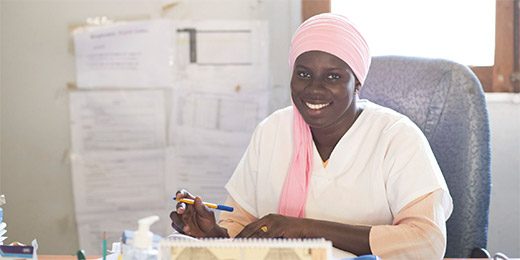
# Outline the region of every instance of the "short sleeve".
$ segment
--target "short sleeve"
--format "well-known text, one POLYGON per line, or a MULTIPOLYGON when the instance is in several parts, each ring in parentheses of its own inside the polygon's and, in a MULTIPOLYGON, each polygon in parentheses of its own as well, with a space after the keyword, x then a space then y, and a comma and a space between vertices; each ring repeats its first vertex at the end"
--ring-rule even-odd
POLYGON ((395 216, 409 203, 419 197, 434 191, 441 188, 450 200, 445 209, 445 215, 450 216, 452 209, 452 204, 448 189, 443 176, 434 155, 426 138, 417 126, 408 118, 404 118, 395 122, 384 134, 388 144, 383 164, 384 172, 388 173, 386 183, 386 190, 389 204, 393 215, 395 216))
POLYGON ((257 184, 258 168, 258 153, 259 141, 262 130, 262 123, 256 127, 256 128, 253 134, 249 145, 236 168, 232 176, 229 180, 225 187, 231 197, 242 207, 248 212, 257 217, 258 217, 256 192, 255 192, 257 184))

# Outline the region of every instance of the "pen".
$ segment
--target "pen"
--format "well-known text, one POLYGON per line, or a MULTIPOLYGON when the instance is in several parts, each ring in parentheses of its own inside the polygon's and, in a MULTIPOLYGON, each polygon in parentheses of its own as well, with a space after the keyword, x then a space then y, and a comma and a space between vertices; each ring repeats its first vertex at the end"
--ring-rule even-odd
POLYGON ((106 260, 107 250, 107 243, 106 232, 104 232, 103 235, 103 260, 106 260))
MULTIPOLYGON (((210 208, 227 211, 231 212, 235 209, 232 207, 223 205, 212 203, 207 202, 203 202, 203 204, 210 208)), ((194 200, 190 199, 182 198, 184 199, 177 200, 188 204, 194 204, 194 200)), ((173 200, 176 200, 176 197, 174 197, 173 200)))

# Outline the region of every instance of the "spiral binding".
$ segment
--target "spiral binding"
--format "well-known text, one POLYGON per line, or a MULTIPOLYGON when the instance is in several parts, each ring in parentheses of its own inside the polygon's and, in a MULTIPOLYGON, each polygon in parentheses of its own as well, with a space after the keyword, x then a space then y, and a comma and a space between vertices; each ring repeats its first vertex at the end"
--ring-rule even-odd
POLYGON ((332 255, 332 243, 322 238, 305 239, 297 238, 292 239, 278 238, 240 238, 236 239, 224 238, 204 238, 195 240, 191 239, 190 240, 180 237, 170 237, 162 240, 159 245, 159 260, 170 260, 169 252, 175 251, 175 249, 188 248, 197 248, 220 249, 224 248, 235 249, 299 249, 323 249, 323 255, 327 257, 319 259, 329 259, 332 255))

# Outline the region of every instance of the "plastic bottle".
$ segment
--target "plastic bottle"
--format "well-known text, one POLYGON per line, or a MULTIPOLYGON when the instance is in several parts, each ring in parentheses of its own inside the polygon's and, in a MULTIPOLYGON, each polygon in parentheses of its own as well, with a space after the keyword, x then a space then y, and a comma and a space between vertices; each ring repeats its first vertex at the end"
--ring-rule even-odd
POLYGON ((127 244, 123 246, 123 260, 157 260, 158 256, 158 250, 152 247, 153 237, 153 233, 149 231, 151 225, 159 220, 159 216, 151 216, 149 217, 143 218, 138 221, 138 229, 135 234, 132 244, 127 244))
MULTIPOLYGON (((3 245, 3 241, 7 238, 5 235, 6 231, 5 226, 6 228, 6 223, 2 222, 3 220, 3 211, 2 207, 0 207, 0 245, 3 245)), ((7 202, 5 200, 5 195, 1 194, 3 195, 0 195, 0 206, 1 206, 7 202)))

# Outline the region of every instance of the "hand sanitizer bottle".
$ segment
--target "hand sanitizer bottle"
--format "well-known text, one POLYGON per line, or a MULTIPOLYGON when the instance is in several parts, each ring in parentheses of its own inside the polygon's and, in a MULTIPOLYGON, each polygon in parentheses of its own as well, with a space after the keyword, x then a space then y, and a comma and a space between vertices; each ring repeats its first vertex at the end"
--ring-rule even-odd
MULTIPOLYGON (((0 207, 0 245, 3 245, 3 241, 8 237, 5 236, 6 230, 6 223, 1 221, 3 221, 3 211, 2 207, 0 207)), ((1 194, 3 195, 0 195, 0 206, 1 206, 7 202, 5 200, 5 195, 1 194)))
POLYGON ((138 229, 135 233, 133 241, 131 245, 125 245, 123 252, 123 260, 157 260, 158 256, 158 251, 152 247, 153 238, 153 234, 150 230, 150 226, 154 223, 159 220, 159 216, 151 216, 149 217, 143 218, 138 221, 138 229))

